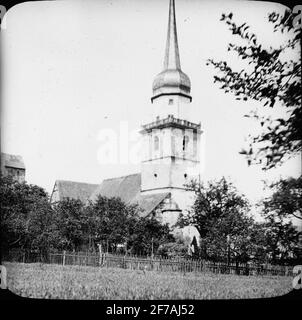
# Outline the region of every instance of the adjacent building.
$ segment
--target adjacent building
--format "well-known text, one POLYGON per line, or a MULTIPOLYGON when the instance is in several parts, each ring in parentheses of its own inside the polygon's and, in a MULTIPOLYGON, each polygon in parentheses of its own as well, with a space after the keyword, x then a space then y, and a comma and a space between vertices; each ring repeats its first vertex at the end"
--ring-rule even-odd
POLYGON ((52 204, 54 204, 67 198, 80 200, 84 203, 88 200, 93 191, 97 188, 98 184, 93 184, 80 182, 61 180, 57 180, 54 185, 51 196, 50 200, 52 204))
POLYGON ((23 159, 20 155, 15 155, 4 153, 1 152, 1 172, 2 176, 8 176, 12 177, 15 181, 17 181, 21 183, 25 181, 25 172, 26 170, 25 165, 23 159))

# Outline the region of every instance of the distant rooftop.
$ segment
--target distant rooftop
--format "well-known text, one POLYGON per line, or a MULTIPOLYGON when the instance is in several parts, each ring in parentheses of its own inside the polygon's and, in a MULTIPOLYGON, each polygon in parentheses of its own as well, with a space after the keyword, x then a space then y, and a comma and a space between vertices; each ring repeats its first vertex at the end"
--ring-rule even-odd
POLYGON ((25 171, 25 165, 22 156, 18 155, 14 155, 1 152, 1 166, 15 168, 20 169, 24 169, 25 171))
POLYGON ((94 184, 79 182, 62 180, 58 180, 54 183, 57 188, 59 195, 59 200, 63 200, 64 198, 77 199, 82 200, 80 201, 85 202, 89 197, 92 193, 98 186, 97 184, 94 184))

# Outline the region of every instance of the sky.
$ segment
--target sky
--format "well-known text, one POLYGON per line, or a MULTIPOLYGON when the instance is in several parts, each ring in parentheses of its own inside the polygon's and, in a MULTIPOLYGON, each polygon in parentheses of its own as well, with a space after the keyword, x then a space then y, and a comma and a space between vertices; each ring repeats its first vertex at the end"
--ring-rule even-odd
MULTIPOLYGON (((15 6, 8 11, 2 31, 1 146, 3 152, 22 155, 26 166, 26 181, 44 187, 50 194, 56 179, 100 183, 104 179, 139 172, 139 163, 132 163, 119 156, 119 151, 128 142, 130 147, 135 143, 126 139, 123 129, 128 126, 129 136, 134 139, 142 124, 148 122, 151 110, 152 83, 155 76, 162 71, 168 20, 169 0, 147 1, 130 0, 74 1, 59 1, 27 2, 15 6), (105 164, 100 162, 100 153, 104 144, 104 132, 115 134, 118 159, 115 163, 105 164)), ((256 129, 254 122, 244 116, 250 109, 262 107, 255 101, 238 102, 233 96, 225 94, 213 81, 214 69, 206 64, 207 58, 218 60, 226 59, 236 67, 240 67, 238 60, 227 51, 227 44, 236 41, 225 24, 219 20, 222 13, 233 12, 233 19, 239 23, 247 22, 264 45, 277 45, 286 39, 272 32, 272 25, 267 22, 267 14, 272 11, 284 11, 283 5, 268 2, 238 1, 218 1, 176 0, 176 16, 181 65, 183 71, 191 78, 192 117, 202 124, 203 135, 202 166, 201 179, 205 181, 223 176, 229 177, 241 192, 254 203, 264 196, 262 180, 274 181, 281 177, 298 177, 301 173, 300 157, 293 158, 280 167, 264 172, 257 166, 248 166, 245 158, 238 153, 244 145, 245 137, 256 129)))

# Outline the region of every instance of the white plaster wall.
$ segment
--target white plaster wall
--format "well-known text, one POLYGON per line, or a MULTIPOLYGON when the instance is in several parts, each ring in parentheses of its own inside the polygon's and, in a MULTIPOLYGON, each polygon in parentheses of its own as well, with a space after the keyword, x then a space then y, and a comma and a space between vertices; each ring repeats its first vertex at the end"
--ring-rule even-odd
POLYGON ((184 186, 189 183, 191 179, 198 178, 192 174, 198 171, 196 170, 199 165, 199 163, 198 163, 183 159, 176 159, 172 162, 174 163, 171 165, 171 172, 170 176, 171 178, 170 182, 172 187, 182 188, 186 187, 184 186))
POLYGON ((59 201, 60 200, 59 197, 59 193, 57 189, 55 190, 54 190, 51 196, 51 203, 55 203, 59 201))
POLYGON ((166 118, 169 114, 170 114, 177 118, 184 119, 190 121, 191 114, 191 110, 190 101, 188 98, 177 95, 168 95, 166 96, 161 96, 153 100, 153 104, 152 105, 153 111, 152 116, 154 120, 158 115, 160 119, 166 118), (173 104, 169 104, 169 100, 173 99, 173 104))
POLYGON ((174 226, 177 221, 179 216, 179 212, 171 211, 166 211, 162 213, 162 222, 163 224, 167 223, 171 228, 174 226))
POLYGON ((154 130, 149 133, 145 133, 144 141, 145 145, 144 159, 141 166, 142 180, 142 190, 169 187, 183 188, 191 179, 196 179, 200 171, 199 156, 199 151, 196 150, 199 145, 199 134, 190 130, 184 130, 177 128, 165 128, 160 130, 154 130), (187 150, 183 151, 183 138, 185 134, 190 138, 186 149, 187 150), (155 151, 154 138, 159 137, 159 148, 155 151))
MULTIPOLYGON (((141 166, 141 189, 142 191, 150 189, 158 189, 168 187, 170 186, 170 181, 171 165, 172 164, 168 163, 170 159, 168 158, 166 159, 167 163, 163 163, 162 159, 154 160, 151 162, 143 162, 141 166), (156 174, 157 176, 154 175, 156 174)), ((161 190, 156 191, 160 192, 161 190)))

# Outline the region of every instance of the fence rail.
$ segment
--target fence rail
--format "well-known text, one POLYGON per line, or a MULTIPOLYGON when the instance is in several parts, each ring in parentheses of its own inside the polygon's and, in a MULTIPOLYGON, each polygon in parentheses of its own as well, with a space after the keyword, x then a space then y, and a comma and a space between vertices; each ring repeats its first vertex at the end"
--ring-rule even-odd
POLYGON ((281 266, 265 264, 245 263, 236 264, 234 263, 228 264, 219 262, 215 262, 203 260, 195 260, 181 259, 141 257, 116 255, 106 253, 100 254, 96 253, 74 252, 52 253, 45 255, 33 252, 17 251, 13 251, 6 254, 3 258, 4 261, 30 263, 43 263, 67 265, 93 266, 98 267, 115 267, 136 270, 148 271, 151 270, 163 272, 183 272, 181 273, 193 272, 198 273, 203 272, 207 272, 225 274, 254 275, 269 275, 292 276, 292 266, 281 266))

